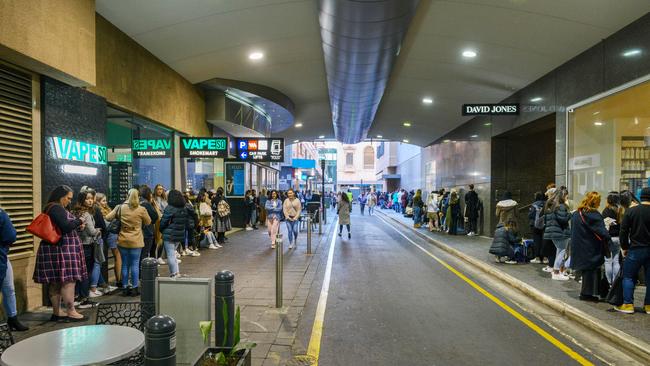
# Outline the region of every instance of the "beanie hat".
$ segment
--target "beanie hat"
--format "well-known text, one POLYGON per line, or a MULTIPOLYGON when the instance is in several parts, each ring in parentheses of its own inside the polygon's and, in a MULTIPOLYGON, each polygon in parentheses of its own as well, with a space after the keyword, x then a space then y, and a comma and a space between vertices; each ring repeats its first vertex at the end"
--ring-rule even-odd
POLYGON ((641 201, 650 201, 650 187, 645 187, 641 190, 640 199, 641 197, 641 201))

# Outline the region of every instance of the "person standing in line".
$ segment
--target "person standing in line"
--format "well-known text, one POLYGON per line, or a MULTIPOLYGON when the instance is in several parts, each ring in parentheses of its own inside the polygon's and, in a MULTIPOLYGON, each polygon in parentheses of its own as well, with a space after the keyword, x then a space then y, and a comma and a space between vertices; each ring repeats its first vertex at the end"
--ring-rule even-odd
POLYGON ((161 184, 157 184, 154 189, 154 198, 156 205, 155 205, 159 215, 159 219, 156 223, 155 232, 156 235, 155 240, 155 248, 152 248, 153 253, 151 255, 152 257, 157 258, 158 264, 162 265, 166 264, 165 260, 162 258, 164 251, 162 233, 160 229, 160 219, 164 211, 168 204, 167 199, 167 193, 164 188, 161 184))
POLYGON ((450 196, 450 192, 443 189, 442 193, 442 197, 440 201, 440 212, 441 228, 443 231, 448 233, 449 229, 449 225, 450 223, 447 219, 447 215, 449 206, 450 196))
POLYGON ((258 220, 258 215, 259 201, 255 189, 252 189, 251 192, 252 203, 250 208, 251 210, 251 225, 254 230, 258 230, 257 224, 258 220))
POLYGON ((449 232, 450 235, 457 235, 458 222, 460 218, 460 201, 459 196, 455 189, 452 190, 449 197, 449 205, 447 211, 447 217, 449 232))
POLYGON ((464 217, 466 218, 468 227, 466 231, 468 236, 474 236, 478 230, 477 225, 479 213, 479 199, 478 195, 474 189, 474 185, 469 183, 469 191, 465 195, 465 210, 464 217))
POLYGON ((89 274, 88 278, 78 283, 78 290, 81 300, 79 308, 83 309, 97 305, 89 298, 96 298, 104 294, 96 288, 101 277, 101 262, 96 261, 96 250, 101 250, 96 248, 97 241, 101 240, 101 230, 95 227, 94 212, 94 198, 87 190, 83 190, 77 194, 72 213, 85 223, 84 229, 79 231, 79 236, 83 247, 87 273, 89 274))
POLYGON ((230 210, 230 206, 224 197, 224 191, 222 187, 218 187, 215 197, 212 204, 213 211, 215 212, 214 216, 215 220, 215 230, 217 233, 217 244, 223 245, 227 239, 225 235, 226 232, 232 229, 230 217, 231 212, 230 210))
MULTIPOLYGON (((212 230, 213 224, 213 212, 211 206, 211 200, 208 194, 200 194, 198 198, 199 202, 199 228, 204 236, 207 243, 209 249, 218 249, 222 247, 218 242, 214 233, 212 230)), ((194 252, 196 257, 196 254, 201 255, 197 252, 194 252)))
POLYGON ((644 310, 646 314, 650 314, 650 291, 647 287, 650 282, 650 188, 646 187, 641 190, 640 198, 642 203, 628 209, 622 219, 620 230, 620 242, 625 258, 623 266, 623 304, 614 308, 618 311, 628 314, 634 314, 634 293, 636 280, 639 270, 643 266, 645 270, 645 280, 646 286, 644 302, 644 310))
POLYGON ((267 216, 266 224, 271 242, 271 249, 275 249, 276 245, 276 238, 278 233, 283 207, 282 201, 278 198, 278 193, 276 190, 272 190, 270 194, 271 198, 265 201, 265 209, 267 216))
POLYGON ((408 204, 408 200, 409 196, 408 192, 404 189, 402 189, 402 194, 400 198, 400 204, 401 214, 405 214, 406 212, 406 208, 408 204))
POLYGON ((544 209, 544 230, 543 239, 547 240, 551 240, 556 248, 555 260, 553 265, 552 280, 565 281, 571 279, 565 272, 565 255, 571 235, 571 230, 569 226, 571 215, 566 204, 566 190, 561 189, 557 189, 553 195, 546 203, 544 209))
POLYGON ((605 221, 605 225, 612 239, 612 247, 609 248, 611 253, 610 257, 604 259, 605 263, 605 275, 610 285, 613 283, 615 276, 619 273, 620 267, 620 241, 619 237, 620 231, 620 226, 623 210, 619 205, 619 196, 618 192, 609 192, 606 201, 606 206, 602 213, 605 221))
POLYGON ((252 225, 251 217, 252 207, 254 203, 251 195, 251 191, 248 189, 245 193, 244 198, 244 227, 246 231, 250 231, 253 230, 252 225))
POLYGON ((422 196, 421 189, 418 189, 415 194, 413 198, 413 201, 412 206, 413 210, 414 228, 419 228, 421 227, 422 217, 422 209, 424 205, 422 198, 422 196))
POLYGON ((17 233, 7 212, 0 208, 0 282, 2 285, 2 297, 5 313, 7 317, 7 324, 12 331, 26 331, 30 329, 21 323, 17 317, 17 310, 13 270, 8 257, 10 246, 17 240, 17 233))
POLYGON ((597 191, 588 192, 571 218, 571 268, 582 273, 582 284, 579 299, 585 301, 599 302, 599 296, 604 295, 600 293, 601 267, 604 262, 604 245, 608 250, 611 245, 611 238, 605 226, 603 217, 598 210, 601 202, 601 196, 597 191))
POLYGON ((533 258, 530 263, 542 264, 543 262, 544 255, 542 251, 544 228, 544 211, 545 197, 542 192, 535 192, 534 201, 530 208, 528 217, 533 239, 534 260, 533 258))
POLYGON ((140 255, 139 264, 141 264, 143 259, 149 257, 153 247, 154 247, 155 236, 154 234, 155 224, 159 219, 158 211, 154 208, 154 200, 151 189, 146 185, 142 185, 139 190, 140 198, 139 204, 144 207, 151 219, 151 223, 142 227, 143 232, 144 244, 140 255))
MULTIPOLYGON (((121 256, 117 247, 117 242, 118 234, 111 233, 107 233, 106 239, 106 243, 108 247, 111 251, 113 255, 114 259, 114 273, 116 280, 116 284, 119 289, 122 285, 121 278, 121 271, 122 263, 121 256)), ((102 193, 98 193, 96 197, 96 201, 98 201, 101 212, 106 222, 110 225, 110 220, 107 220, 106 217, 112 210, 109 206, 106 196, 102 193)))
POLYGON ((38 248, 33 278, 36 283, 47 285, 53 312, 50 321, 70 321, 79 322, 89 319, 76 311, 74 303, 75 282, 84 280, 88 275, 81 241, 76 230, 82 230, 86 227, 82 220, 73 216, 67 209, 73 198, 73 190, 68 186, 63 185, 57 187, 51 192, 47 203, 43 211, 49 216, 54 226, 58 228, 61 234, 60 242, 52 244, 42 240, 38 248), (62 300, 66 310, 60 308, 62 300))
POLYGON ((368 206, 368 213, 371 217, 372 215, 374 210, 377 205, 377 195, 373 192, 371 192, 370 194, 369 192, 367 204, 368 206))
POLYGON ((360 212, 363 217, 365 211, 365 207, 367 203, 367 199, 366 192, 362 192, 360 195, 359 194, 358 201, 360 205, 360 212))
POLYGON ((121 222, 120 232, 118 236, 118 248, 124 261, 122 269, 122 290, 124 296, 139 296, 139 273, 140 255, 144 246, 144 239, 143 226, 150 225, 152 221, 146 209, 140 205, 139 193, 137 189, 133 188, 128 191, 128 198, 126 202, 114 208, 112 212, 107 215, 107 220, 112 220, 116 218, 119 210, 119 218, 121 222), (129 273, 132 286, 133 287, 129 288, 129 273))
POLYGON ((496 207, 496 215, 498 219, 498 223, 504 224, 510 220, 510 219, 514 219, 514 221, 517 221, 517 208, 518 202, 512 199, 512 195, 509 191, 503 192, 503 197, 501 201, 497 202, 496 207))
POLYGON ((259 203, 259 220, 260 224, 265 225, 267 220, 266 219, 267 214, 266 211, 265 206, 266 208, 266 203, 269 197, 269 193, 267 189, 263 188, 258 199, 259 203))
POLYGON ((428 228, 431 233, 435 230, 439 230, 438 221, 438 210, 439 212, 438 203, 438 192, 432 191, 427 198, 427 206, 428 228))
POLYGON ((289 249, 293 249, 295 244, 297 247, 297 240, 299 229, 299 221, 302 208, 300 200, 295 196, 295 192, 290 188, 287 192, 287 199, 283 203, 283 212, 285 219, 288 232, 289 245, 289 249))
POLYGON ((343 225, 345 225, 347 230, 348 235, 348 239, 351 239, 350 222, 350 214, 352 210, 352 206, 351 202, 348 198, 348 196, 344 194, 341 198, 341 202, 339 204, 338 208, 337 213, 339 217, 339 231, 338 235, 342 236, 343 225))
POLYGON ((164 244, 164 248, 167 254, 170 277, 174 278, 180 275, 177 259, 175 255, 177 249, 184 240, 187 228, 195 225, 186 207, 186 201, 181 192, 177 190, 171 190, 168 195, 168 205, 164 211, 160 226, 163 236, 164 244))

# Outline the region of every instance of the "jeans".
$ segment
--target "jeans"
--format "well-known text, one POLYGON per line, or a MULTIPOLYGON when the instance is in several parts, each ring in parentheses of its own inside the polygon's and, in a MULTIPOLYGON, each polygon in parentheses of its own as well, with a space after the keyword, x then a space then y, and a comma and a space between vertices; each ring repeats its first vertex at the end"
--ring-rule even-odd
POLYGON ((554 263, 553 268, 555 271, 559 271, 564 266, 565 262, 564 257, 568 243, 568 239, 553 239, 552 241, 556 248, 556 254, 554 263))
POLYGON ((13 272, 11 264, 9 260, 7 260, 7 269, 5 277, 3 282, 1 292, 2 290, 3 303, 5 311, 7 317, 13 317, 17 315, 16 296, 15 297, 14 277, 13 272))
POLYGON ((90 276, 90 288, 96 288, 98 284, 102 284, 106 283, 101 273, 101 269, 102 265, 99 263, 95 262, 91 273, 90 276))
POLYGON ((123 288, 127 288, 130 272, 132 287, 135 288, 139 288, 139 261, 141 252, 141 248, 126 248, 119 246, 118 247, 123 262, 122 267, 122 282, 123 288))
POLYGON ((365 208, 365 204, 360 204, 360 209, 361 215, 364 215, 365 208))
POLYGON ((372 214, 374 207, 374 206, 369 205, 368 208, 368 214, 371 215, 372 215, 372 214))
POLYGON ((477 217, 470 217, 469 219, 468 217, 468 222, 466 230, 465 229, 466 233, 467 233, 471 232, 476 234, 478 231, 477 221, 478 221, 477 217))
MULTIPOLYGON (((650 283, 650 247, 634 247, 628 250, 628 254, 624 261, 623 270, 623 295, 625 304, 634 304, 634 299, 633 298, 636 278, 641 266, 644 266, 646 284, 650 283)), ((644 305, 650 305, 650 292, 646 287, 644 305)))
POLYGON ((83 245, 83 248, 86 265, 86 269, 88 276, 84 279, 78 282, 77 280, 76 291, 81 298, 89 298, 90 289, 91 275, 94 268, 94 264, 93 245, 83 245))
POLYGON ((270 218, 272 217, 267 217, 267 223, 266 223, 268 231, 269 236, 271 241, 271 245, 275 245, 276 236, 277 236, 279 230, 279 226, 280 220, 276 217, 270 218))
POLYGON ((164 248, 167 254, 167 260, 170 274, 175 275, 179 273, 179 269, 175 253, 177 248, 179 244, 178 242, 174 242, 164 241, 164 248))
POLYGON ((421 224, 421 208, 417 206, 413 208, 414 225, 417 225, 421 224))
POLYGON ((297 242, 297 238, 299 230, 299 221, 294 221, 286 220, 286 227, 287 225, 289 243, 297 242))
POLYGON ((619 272, 620 270, 620 264, 619 260, 620 256, 620 242, 618 237, 613 237, 612 242, 610 248, 611 254, 610 258, 605 258, 605 275, 610 285, 614 282, 613 281, 619 272))

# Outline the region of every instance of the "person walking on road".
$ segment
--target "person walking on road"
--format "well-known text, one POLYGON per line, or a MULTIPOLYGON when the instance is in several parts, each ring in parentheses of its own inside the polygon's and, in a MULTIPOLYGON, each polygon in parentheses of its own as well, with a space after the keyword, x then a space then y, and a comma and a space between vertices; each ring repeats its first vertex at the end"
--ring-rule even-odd
POLYGON ((371 217, 372 216, 374 208, 377 206, 377 196, 374 192, 370 192, 372 193, 369 193, 367 203, 368 209, 368 213, 371 217))
POLYGON ((365 211, 365 207, 367 203, 367 196, 365 192, 364 192, 359 195, 358 200, 360 207, 360 212, 363 217, 365 211))
POLYGON ((297 240, 299 229, 299 221, 302 208, 301 202, 296 196, 294 190, 290 188, 287 192, 287 199, 283 203, 283 213, 285 217, 288 233, 289 245, 289 249, 294 249, 294 243, 297 247, 297 240))
POLYGON ((466 231, 468 236, 474 236, 478 230, 477 225, 479 213, 479 199, 478 194, 474 190, 474 184, 469 184, 469 191, 465 195, 465 210, 464 217, 466 218, 467 226, 466 231))
POLYGON ((342 236, 343 225, 345 225, 347 230, 348 235, 348 239, 351 239, 350 222, 350 215, 352 208, 351 202, 346 195, 342 195, 341 203, 340 201, 337 212, 339 219, 339 231, 338 236, 342 236))
POLYGON ((171 190, 168 194, 168 205, 164 210, 160 225, 160 228, 163 235, 164 247, 168 257, 167 261, 169 269, 170 277, 176 277, 180 275, 176 254, 177 249, 185 238, 185 233, 188 228, 194 226, 192 219, 188 212, 185 199, 180 191, 176 190, 171 190))
POLYGON ((650 188, 647 187, 642 189, 640 196, 641 200, 641 204, 628 209, 623 217, 620 229, 620 242, 625 258, 623 266, 623 304, 615 308, 617 311, 629 314, 634 313, 634 294, 636 278, 642 265, 645 270, 645 281, 646 285, 644 304, 644 311, 650 315, 650 292, 646 286, 650 282, 650 188))
POLYGON ((566 204, 566 190, 562 189, 557 189, 552 196, 547 202, 544 207, 544 229, 543 240, 551 240, 556 248, 555 260, 553 266, 552 279, 562 281, 569 280, 569 276, 565 273, 565 255, 571 235, 571 230, 569 226, 571 215, 566 204))
POLYGON ((270 199, 266 200, 265 204, 266 218, 266 224, 271 242, 271 248, 275 250, 276 244, 276 239, 279 229, 280 222, 282 214, 283 206, 282 202, 279 198, 276 190, 272 190, 270 195, 270 199))

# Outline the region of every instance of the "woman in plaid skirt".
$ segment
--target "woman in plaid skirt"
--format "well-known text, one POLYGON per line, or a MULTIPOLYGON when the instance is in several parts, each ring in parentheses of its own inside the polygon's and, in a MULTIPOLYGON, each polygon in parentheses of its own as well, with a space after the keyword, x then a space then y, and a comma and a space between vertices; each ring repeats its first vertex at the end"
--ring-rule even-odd
POLYGON ((64 185, 56 188, 52 191, 44 210, 50 217, 54 225, 59 228, 62 235, 60 240, 56 245, 41 241, 37 254, 33 279, 36 283, 47 284, 51 303, 53 308, 53 314, 50 320, 55 321, 65 320, 70 321, 86 321, 86 317, 76 311, 74 304, 75 282, 87 278, 87 273, 82 244, 77 230, 84 230, 84 222, 80 219, 76 219, 67 209, 73 197, 73 190, 69 187, 64 185), (62 300, 66 309, 59 308, 62 300))

